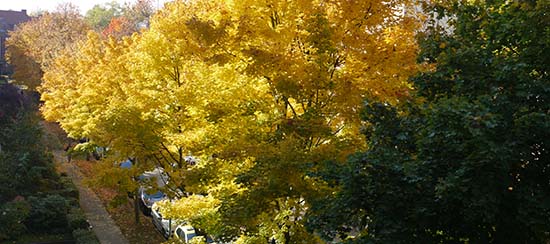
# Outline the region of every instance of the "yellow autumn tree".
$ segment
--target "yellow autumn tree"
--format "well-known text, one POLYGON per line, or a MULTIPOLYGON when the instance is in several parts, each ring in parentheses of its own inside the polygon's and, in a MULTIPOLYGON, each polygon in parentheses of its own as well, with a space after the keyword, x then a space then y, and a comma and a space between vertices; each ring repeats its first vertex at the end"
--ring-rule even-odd
POLYGON ((136 60, 147 61, 137 70, 150 79, 140 90, 147 91, 147 99, 139 99, 151 113, 174 114, 166 116, 168 126, 172 140, 173 152, 192 152, 203 156, 204 164, 189 171, 178 170, 174 173, 187 191, 192 190, 220 200, 208 205, 200 200, 183 199, 173 204, 174 211, 167 205, 168 216, 194 220, 197 225, 214 234, 240 238, 243 242, 273 238, 284 244, 317 239, 305 230, 303 221, 309 200, 330 193, 330 188, 312 176, 325 161, 333 160, 336 165, 352 152, 364 146, 360 141, 358 112, 365 97, 395 103, 409 92, 407 77, 415 72, 416 45, 414 39, 415 23, 399 11, 406 2, 343 1, 194 1, 190 2, 174 2, 154 18, 149 33, 145 33, 136 60), (176 210, 186 208, 194 209, 194 203, 217 210, 207 217, 176 210), (244 89, 240 92, 230 89, 232 97, 219 97, 235 84, 244 89), (192 93, 179 92, 181 87, 192 87, 192 93), (210 221, 212 216, 218 216, 217 222, 210 221), (251 85, 255 94, 244 85, 251 85), (172 111, 164 110, 170 107, 176 108, 172 111))
POLYGON ((66 49, 71 49, 77 41, 84 39, 89 28, 80 15, 76 6, 67 3, 59 5, 55 11, 51 12, 46 12, 28 22, 23 23, 10 33, 10 38, 6 41, 7 53, 6 53, 8 61, 14 66, 14 73, 13 78, 20 84, 26 85, 29 89, 34 90, 40 85, 43 71, 49 68, 52 63, 59 53, 66 49))
POLYGON ((100 42, 92 35, 76 55, 67 55, 57 60, 56 67, 46 74, 52 82, 44 83, 44 113, 75 135, 84 135, 126 155, 138 156, 142 162, 163 167, 170 178, 169 187, 179 192, 200 194, 204 197, 186 197, 164 205, 165 216, 189 220, 195 226, 220 238, 237 239, 239 243, 255 243, 273 239, 280 243, 303 243, 322 242, 316 235, 305 230, 305 220, 310 202, 334 192, 331 186, 316 177, 316 173, 328 164, 343 166, 347 155, 365 147, 359 131, 361 124, 358 114, 366 98, 395 104, 406 97, 410 89, 406 79, 415 72, 416 45, 414 38, 416 23, 401 11, 408 3, 404 1, 349 1, 345 0, 283 1, 244 0, 240 1, 199 0, 170 2, 152 18, 150 29, 123 42, 100 42), (189 154, 199 159, 196 165, 187 163, 185 159, 189 154))

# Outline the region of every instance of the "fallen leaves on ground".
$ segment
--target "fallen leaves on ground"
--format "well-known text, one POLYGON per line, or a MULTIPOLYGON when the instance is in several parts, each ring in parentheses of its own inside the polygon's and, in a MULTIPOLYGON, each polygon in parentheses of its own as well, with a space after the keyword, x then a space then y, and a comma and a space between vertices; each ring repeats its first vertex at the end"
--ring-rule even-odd
MULTIPOLYGON (((111 202, 116 195, 116 190, 97 186, 93 186, 92 189, 101 200, 109 213, 123 234, 131 244, 148 244, 161 243, 165 241, 160 233, 156 230, 151 221, 150 217, 143 215, 140 211, 139 224, 135 223, 134 209, 132 200, 128 198, 128 202, 117 206, 112 206, 111 202)), ((73 161, 79 168, 86 179, 94 176, 93 165, 95 161, 78 160, 73 161)))

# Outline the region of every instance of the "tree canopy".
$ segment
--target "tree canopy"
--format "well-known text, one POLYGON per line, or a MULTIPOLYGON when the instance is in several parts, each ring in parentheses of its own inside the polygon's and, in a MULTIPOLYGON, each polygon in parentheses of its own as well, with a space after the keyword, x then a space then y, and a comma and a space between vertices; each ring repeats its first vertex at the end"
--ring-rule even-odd
POLYGON ((550 123, 548 55, 550 51, 548 16, 549 4, 544 1, 521 2, 493 1, 472 3, 461 1, 450 4, 433 6, 439 17, 447 16, 452 30, 440 31, 435 25, 422 36, 420 61, 432 64, 434 69, 416 75, 413 79, 416 90, 414 98, 401 106, 394 106, 369 100, 363 113, 363 118, 367 125, 365 133, 370 149, 352 157, 345 168, 334 168, 321 174, 324 178, 342 187, 341 191, 333 197, 314 204, 309 223, 311 228, 329 236, 359 234, 357 242, 392 243, 545 243, 549 240, 550 217, 548 159, 550 123))
POLYGON ((172 216, 189 218, 198 227, 218 236, 230 239, 239 238, 243 241, 265 240, 273 237, 281 242, 312 241, 318 238, 305 230, 303 217, 311 198, 322 197, 330 191, 329 187, 309 175, 323 167, 322 162, 329 159, 342 163, 349 154, 365 146, 360 133, 361 122, 358 113, 365 97, 394 104, 406 97, 410 89, 407 78, 417 70, 414 18, 403 17, 397 9, 405 2, 285 1, 173 1, 153 17, 149 30, 131 38, 104 40, 93 34, 80 44, 78 54, 63 54, 45 75, 43 88, 44 114, 48 119, 58 121, 72 137, 87 137, 118 152, 119 157, 135 157, 139 163, 161 165, 171 177, 169 187, 207 197, 183 198, 173 208, 203 209, 195 214, 167 210, 172 216), (191 154, 200 160, 197 165, 189 165, 183 158, 191 154))
POLYGON ((127 3, 122 6, 115 1, 108 3, 96 5, 86 13, 84 20, 97 31, 101 33, 105 36, 113 36, 117 37, 128 36, 143 29, 148 27, 149 19, 153 14, 154 11, 151 0, 139 0, 132 4, 127 3))
POLYGON ((366 243, 451 243, 472 242, 491 243, 544 242, 548 240, 548 162, 548 95, 548 4, 544 1, 446 1, 427 5, 428 21, 439 21, 420 26, 425 16, 412 16, 406 10, 414 8, 409 1, 262 1, 182 0, 169 3, 152 17, 149 29, 133 36, 105 38, 90 32, 74 52, 61 52, 44 75, 42 112, 47 119, 58 121, 71 137, 84 137, 113 150, 101 169, 115 168, 112 161, 132 157, 138 169, 162 167, 171 180, 164 191, 179 199, 162 205, 163 217, 189 220, 193 226, 224 240, 235 240, 239 243, 316 243, 327 241, 366 243), (197 158, 195 164, 185 160, 189 155, 197 158))
POLYGON ((113 18, 118 17, 122 15, 122 7, 115 1, 111 1, 113 2, 109 2, 102 4, 98 4, 94 5, 92 9, 88 10, 85 15, 84 19, 91 27, 97 29, 95 30, 101 31, 107 27, 113 18))
POLYGON ((48 69, 59 53, 65 50, 70 50, 76 42, 86 37, 86 32, 90 29, 83 20, 76 7, 67 3, 66 5, 59 5, 55 12, 45 12, 29 21, 18 25, 14 31, 10 32, 10 37, 6 40, 7 54, 7 58, 9 62, 14 68, 14 72, 13 77, 19 84, 26 85, 29 89, 34 90, 40 85, 43 71, 48 69))

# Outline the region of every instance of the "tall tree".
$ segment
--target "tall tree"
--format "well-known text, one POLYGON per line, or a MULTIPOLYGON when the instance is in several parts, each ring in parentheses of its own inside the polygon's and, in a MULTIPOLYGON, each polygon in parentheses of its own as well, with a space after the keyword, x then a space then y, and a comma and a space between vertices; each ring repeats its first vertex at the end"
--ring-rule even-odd
POLYGON ((14 78, 18 83, 26 85, 31 89, 35 89, 40 83, 41 74, 44 70, 48 69, 57 55, 63 50, 68 48, 72 48, 75 42, 84 38, 89 28, 82 19, 76 6, 68 4, 63 5, 59 5, 56 11, 52 12, 46 12, 28 22, 21 24, 14 31, 10 33, 10 38, 6 41, 7 51, 7 57, 9 62, 14 65, 14 78))
POLYGON ((414 101, 398 107, 370 101, 362 114, 368 126, 365 131, 370 149, 351 158, 349 166, 325 172, 322 176, 343 189, 332 197, 313 205, 310 221, 311 227, 318 232, 334 237, 339 229, 349 235, 358 235, 356 242, 391 243, 548 243, 550 224, 550 180, 548 155, 550 142, 550 81, 549 72, 550 62, 549 15, 550 5, 545 1, 454 1, 432 7, 439 17, 448 16, 450 28, 443 31, 437 27, 429 29, 422 42, 422 52, 419 59, 434 66, 432 70, 420 74, 413 79, 417 90, 414 101))
MULTIPOLYGON (((13 199, 17 196, 28 196, 44 189, 52 185, 51 181, 55 174, 51 159, 46 154, 46 149, 42 139, 42 129, 39 123, 39 119, 35 112, 36 107, 32 102, 31 98, 21 92, 21 90, 12 84, 0 84, 0 184, 0 209, 5 204, 13 199)), ((3 239, 5 233, 0 233, 0 239, 3 239)))
POLYGON ((149 25, 149 19, 153 16, 154 12, 153 1, 151 0, 138 0, 133 4, 126 4, 124 8, 123 16, 135 25, 136 30, 143 28, 147 28, 149 25))
POLYGON ((85 19, 87 23, 91 25, 96 31, 101 33, 105 36, 112 36, 118 38, 130 35, 148 27, 149 19, 152 15, 154 11, 152 5, 151 0, 139 0, 134 3, 125 3, 122 7, 115 1, 101 5, 96 5, 86 13, 85 19))
POLYGON ((135 28, 133 25, 127 18, 123 17, 112 18, 109 24, 101 33, 105 36, 110 36, 117 37, 128 36, 134 33, 135 32, 135 28))
POLYGON ((97 31, 101 31, 105 29, 110 23, 112 19, 116 18, 121 16, 123 11, 122 7, 115 1, 112 1, 107 3, 94 5, 92 9, 88 10, 85 15, 84 20, 93 28, 97 31))
POLYGON ((332 191, 324 182, 310 176, 324 166, 322 162, 329 159, 341 165, 348 154, 365 146, 359 131, 361 124, 358 114, 365 96, 389 103, 396 103, 404 98, 410 88, 406 78, 417 70, 414 31, 416 25, 412 19, 402 16, 398 9, 405 3, 400 1, 377 2, 321 1, 174 1, 152 18, 150 30, 118 42, 99 42, 92 35, 76 55, 64 55, 46 76, 43 111, 47 118, 60 121, 63 128, 73 135, 85 135, 98 142, 109 143, 110 148, 139 158, 141 163, 161 165, 171 177, 168 186, 186 192, 207 195, 203 197, 183 198, 165 211, 168 216, 189 219, 198 227, 226 239, 239 238, 245 243, 273 238, 282 243, 311 242, 320 240, 304 228, 304 215, 313 199, 324 197, 332 191), (200 160, 196 165, 188 163, 185 159, 190 153, 200 160), (99 107, 99 100, 114 101, 115 105, 99 107), (122 50, 116 55, 106 59, 114 50, 122 50), (196 212, 180 211, 184 208, 201 210, 196 212))

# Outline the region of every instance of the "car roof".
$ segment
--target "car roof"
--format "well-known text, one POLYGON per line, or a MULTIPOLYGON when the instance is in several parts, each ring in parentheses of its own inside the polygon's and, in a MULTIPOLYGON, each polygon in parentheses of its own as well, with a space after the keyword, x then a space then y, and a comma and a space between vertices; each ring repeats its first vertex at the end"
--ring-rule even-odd
POLYGON ((140 180, 150 179, 154 178, 158 187, 162 187, 166 185, 166 182, 168 182, 168 176, 165 174, 163 169, 158 167, 150 171, 146 171, 142 174, 139 177, 140 180))
POLYGON ((186 232, 195 232, 194 228, 190 225, 180 225, 176 228, 180 228, 186 232))

